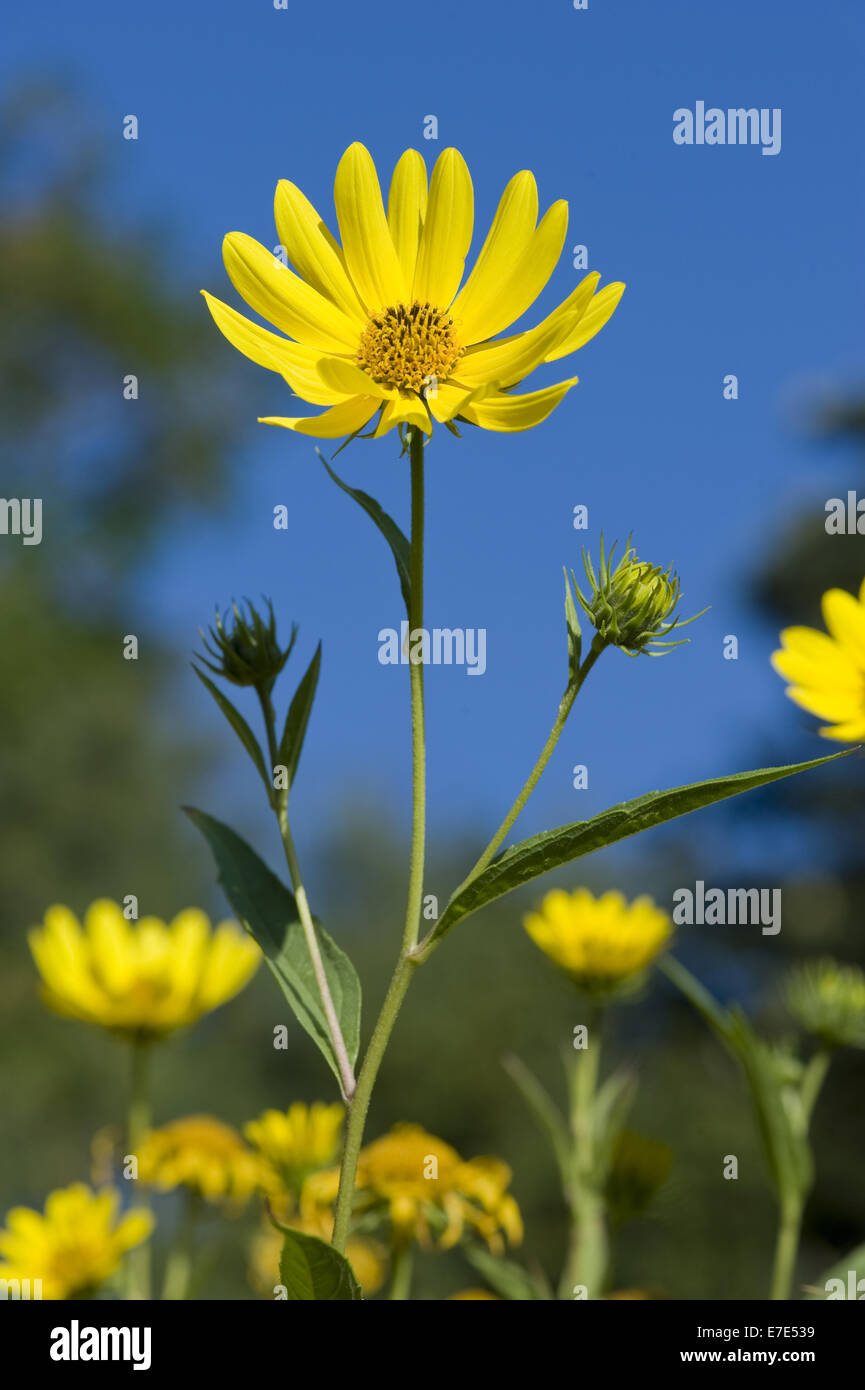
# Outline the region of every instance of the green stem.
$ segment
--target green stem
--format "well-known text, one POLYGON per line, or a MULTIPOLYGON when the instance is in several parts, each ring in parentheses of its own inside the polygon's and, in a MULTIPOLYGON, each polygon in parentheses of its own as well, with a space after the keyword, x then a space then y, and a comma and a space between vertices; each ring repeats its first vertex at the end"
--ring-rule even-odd
POLYGON ((789 1300, 794 1274, 802 1222, 803 1204, 800 1199, 794 1198, 782 1203, 775 1252, 769 1300, 776 1301, 789 1300))
POLYGON ((409 951, 415 946, 418 938, 422 900, 425 855, 426 793, 425 721, 424 706, 424 672, 422 662, 411 661, 411 646, 414 633, 423 629, 424 598, 423 592, 424 542, 424 435, 419 429, 412 429, 410 443, 411 487, 411 548, 410 571, 409 640, 412 743, 412 828, 408 896, 403 941, 404 950, 409 951))
POLYGON ((180 1226, 166 1263, 162 1294, 162 1301, 182 1301, 188 1298, 191 1281, 193 1264, 194 1235, 201 1208, 201 1199, 196 1191, 188 1191, 186 1195, 185 1206, 180 1226))
POLYGON ((392 1265, 389 1299, 404 1301, 409 1299, 413 1269, 413 1250, 408 1245, 394 1251, 392 1265))
POLYGON ((832 1057, 831 1050, 827 1048, 820 1048, 811 1058, 807 1066, 801 1085, 800 1094, 806 1123, 810 1124, 812 1113, 828 1071, 832 1057))
POLYGON ((591 1300, 602 1296, 609 1255, 604 1201, 594 1144, 594 1104, 600 1067, 602 1010, 598 1005, 591 1012, 587 1032, 588 1046, 577 1055, 570 1067, 571 1095, 571 1127, 574 1143, 572 1183, 566 1197, 571 1214, 571 1228, 567 1255, 559 1292, 562 1299, 572 1299, 574 1285, 584 1285, 591 1300))
POLYGON ((474 866, 452 896, 457 897, 490 863, 524 808, 553 754, 577 696, 586 678, 606 645, 600 638, 596 636, 582 665, 561 699, 556 719, 539 757, 516 799, 496 833, 474 866))
MULTIPOLYGON (((408 895, 402 949, 359 1073, 356 1089, 349 1104, 333 1233, 333 1246, 344 1254, 350 1226, 358 1159, 374 1084, 404 997, 419 961, 408 956, 417 941, 421 917, 425 850, 426 792, 423 664, 410 662, 412 737, 412 828, 408 895)), ((413 632, 423 627, 424 495, 424 438, 421 431, 413 429, 410 435, 411 495, 411 529, 409 645, 413 632)))
MULTIPOLYGON (((288 789, 277 792, 275 788, 271 791, 271 804, 276 814, 299 916, 323 1008, 330 1038, 339 1071, 341 1089, 345 1102, 350 1101, 355 1089, 356 1081, 329 986, 302 877, 288 818, 288 789)), ((260 686, 257 690, 265 724, 272 771, 278 763, 275 712, 269 695, 260 686)))
MULTIPOLYGON (((135 1041, 131 1044, 131 1064, 130 1087, 127 1127, 127 1146, 129 1155, 137 1155, 142 1139, 150 1127, 151 1121, 150 1086, 150 1064, 151 1050, 150 1043, 135 1041)), ((145 1241, 127 1254, 126 1277, 126 1295, 128 1300, 146 1300, 150 1298, 150 1241, 145 1241)), ((138 1200, 138 1206, 149 1206, 149 1200, 146 1195, 138 1200)))

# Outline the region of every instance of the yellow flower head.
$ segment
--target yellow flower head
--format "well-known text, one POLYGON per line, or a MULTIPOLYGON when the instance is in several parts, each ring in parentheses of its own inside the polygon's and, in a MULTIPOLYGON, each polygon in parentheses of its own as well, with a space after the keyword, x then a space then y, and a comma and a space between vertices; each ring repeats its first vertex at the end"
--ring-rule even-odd
POLYGON ((450 1295, 447 1301, 499 1301, 498 1296, 486 1289, 479 1287, 471 1287, 450 1295))
POLYGON ((588 890, 581 888, 570 894, 562 890, 553 890, 546 895, 538 912, 529 913, 524 920, 525 929, 537 945, 585 991, 595 993, 610 993, 634 980, 663 949, 672 932, 671 919, 648 896, 642 896, 629 905, 621 893, 610 891, 596 899, 588 890))
MULTIPOLYGON (((388 1218, 394 1245, 400 1247, 414 1240, 429 1246, 433 1232, 438 1233, 440 1248, 450 1248, 460 1240, 467 1226, 497 1250, 503 1249, 503 1235, 514 1245, 522 1239, 522 1225, 518 1206, 507 1190, 511 1177, 510 1169, 498 1159, 485 1157, 464 1161, 454 1148, 414 1124, 400 1124, 360 1152, 357 1176, 357 1209, 360 1214, 379 1212, 388 1218)), ((327 1170, 308 1179, 301 1198, 302 1211, 308 1219, 335 1200, 338 1183, 338 1170, 327 1170)))
POLYGON ((433 420, 451 427, 456 419, 497 431, 522 431, 545 420, 578 378, 517 396, 512 389, 538 367, 571 354, 593 337, 612 315, 625 286, 613 282, 596 294, 600 275, 590 273, 555 310, 529 330, 495 338, 530 308, 551 276, 563 248, 567 227, 567 203, 558 200, 538 222, 538 192, 533 174, 522 170, 509 181, 470 275, 462 282, 474 224, 473 186, 465 160, 455 148, 441 152, 429 181, 422 155, 409 148, 396 163, 385 208, 373 159, 364 146, 356 142, 344 153, 336 172, 334 196, 341 246, 304 194, 287 179, 277 183, 274 220, 284 256, 273 253, 245 234, 233 231, 224 239, 223 252, 229 279, 250 308, 280 331, 271 333, 203 291, 217 326, 235 347, 260 365, 281 374, 295 395, 325 411, 312 417, 268 417, 263 421, 320 438, 336 438, 360 432, 377 415, 375 435, 410 424, 430 435, 433 420))
POLYGON ((309 1174, 332 1163, 337 1155, 344 1111, 342 1105, 317 1102, 308 1107, 301 1103, 293 1103, 286 1112, 269 1109, 244 1126, 245 1137, 273 1167, 275 1171, 289 1187, 298 1188, 309 1174))
POLYGON ((134 923, 126 920, 119 905, 105 899, 94 902, 85 914, 84 929, 69 908, 55 905, 47 910, 42 928, 34 928, 29 935, 31 950, 44 983, 43 999, 57 1013, 100 1025, 121 1036, 138 1041, 151 1041, 195 1020, 232 998, 246 985, 260 962, 260 950, 253 940, 230 922, 222 922, 212 933, 207 915, 194 908, 179 913, 169 925, 151 916, 134 923))
POLYGON ((822 613, 829 634, 807 627, 795 626, 780 632, 782 648, 774 652, 771 659, 773 667, 789 684, 786 692, 790 699, 812 714, 829 722, 818 731, 823 737, 840 741, 857 742, 865 737, 865 583, 863 579, 857 597, 842 589, 831 589, 822 596, 822 613))
POLYGON ((238 1131, 217 1119, 207 1115, 195 1115, 167 1124, 146 1134, 138 1149, 138 1176, 141 1181, 164 1192, 183 1185, 216 1205, 225 1205, 235 1210, 242 1209, 253 1192, 266 1184, 268 1173, 260 1157, 247 1147, 238 1131))
POLYGON ((46 1200, 44 1214, 25 1207, 14 1208, 7 1214, 5 1230, 0 1231, 0 1280, 32 1280, 41 1280, 41 1296, 45 1299, 81 1298, 90 1294, 116 1271, 124 1254, 149 1236, 153 1225, 153 1216, 145 1210, 132 1210, 118 1220, 119 1193, 111 1189, 95 1192, 84 1184, 79 1183, 51 1193, 46 1200))

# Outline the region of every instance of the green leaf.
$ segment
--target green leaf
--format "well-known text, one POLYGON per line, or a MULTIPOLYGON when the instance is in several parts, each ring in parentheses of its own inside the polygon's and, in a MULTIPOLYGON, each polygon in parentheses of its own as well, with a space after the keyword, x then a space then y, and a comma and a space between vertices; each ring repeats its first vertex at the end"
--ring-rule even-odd
POLYGON ((329 475, 338 486, 356 501, 371 518, 389 545, 395 561, 407 614, 411 614, 410 542, 397 524, 382 508, 378 502, 367 493, 351 487, 342 480, 329 465, 320 450, 315 449, 329 475))
POLYGON ((472 1266, 486 1281, 492 1290, 503 1299, 515 1301, 535 1301, 552 1299, 552 1294, 543 1278, 528 1271, 516 1262, 494 1255, 482 1245, 467 1244, 462 1248, 466 1258, 472 1266))
POLYGON ((286 766, 288 774, 288 787, 292 785, 297 769, 315 696, 321 665, 321 643, 319 643, 311 662, 298 686, 289 708, 278 752, 278 764, 286 766))
POLYGON ((568 574, 564 569, 566 594, 565 599, 565 610, 567 630, 568 652, 569 686, 576 684, 580 666, 581 654, 581 630, 568 574))
MULTIPOLYGON (((269 869, 247 843, 225 824, 194 808, 184 807, 185 813, 206 838, 216 861, 219 882, 235 913, 260 946, 268 964, 299 1022, 319 1047, 338 1079, 339 1073, 309 953, 293 895, 269 869)), ((361 986, 351 961, 326 932, 316 923, 315 929, 325 973, 349 1058, 353 1065, 358 1055, 361 1006, 361 986)))
POLYGON ((573 823, 535 836, 507 849, 452 897, 428 939, 428 943, 442 938, 457 922, 519 886, 577 859, 673 819, 744 792, 849 755, 853 749, 793 765, 740 773, 661 791, 654 791, 608 809, 589 820, 573 823))
POLYGON ((503 1059, 502 1065, 515 1084, 538 1125, 549 1141, 557 1164, 565 1193, 569 1190, 572 1179, 571 1139, 565 1119, 547 1091, 521 1059, 514 1054, 503 1059))
POLYGON ((193 664, 192 668, 196 675, 210 693, 242 743, 262 778, 270 796, 272 791, 272 786, 260 747, 249 725, 243 716, 202 671, 193 664))
POLYGON ((285 1237, 280 1263, 280 1280, 287 1292, 287 1301, 360 1301, 363 1297, 360 1286, 348 1260, 331 1246, 317 1237, 279 1225, 285 1237))

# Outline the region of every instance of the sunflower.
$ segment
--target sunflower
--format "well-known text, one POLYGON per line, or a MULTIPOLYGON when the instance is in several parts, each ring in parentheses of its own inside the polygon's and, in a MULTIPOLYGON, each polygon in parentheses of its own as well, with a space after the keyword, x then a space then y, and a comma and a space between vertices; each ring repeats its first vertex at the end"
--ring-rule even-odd
POLYGON ((599 994, 611 993, 633 982, 666 945, 672 931, 669 915, 657 907, 649 897, 643 896, 628 904, 622 894, 611 890, 596 899, 588 890, 581 888, 570 894, 561 889, 551 891, 544 897, 539 911, 527 914, 523 926, 536 945, 584 990, 599 994))
POLYGON ((117 903, 105 899, 94 902, 85 914, 84 927, 66 906, 53 906, 46 911, 43 925, 29 932, 30 947, 44 984, 43 1001, 57 1013, 100 1025, 123 1038, 139 1042, 156 1040, 218 1007, 244 989, 262 958, 258 946, 232 922, 223 922, 212 933, 207 915, 196 909, 183 910, 168 924, 150 916, 130 923, 117 903))
MULTIPOLYGON (((401 1249, 414 1241, 429 1248, 436 1232, 440 1249, 455 1247, 467 1230, 479 1235, 493 1250, 501 1254, 505 1237, 513 1246, 522 1240, 523 1226, 517 1203, 507 1190, 512 1176, 509 1167, 498 1158, 482 1156, 465 1162, 454 1148, 416 1124, 401 1123, 360 1151, 356 1183, 356 1212, 359 1217, 388 1221, 393 1248, 401 1249)), ((312 1222, 322 1210, 328 1211, 338 1192, 339 1170, 333 1168, 310 1176, 301 1194, 301 1213, 312 1222)))
POLYGON ((296 1101, 286 1111, 266 1110, 255 1120, 248 1122, 244 1127, 245 1136, 275 1173, 290 1189, 299 1188, 310 1173, 332 1163, 337 1155, 344 1110, 342 1104, 317 1102, 309 1106, 296 1101))
POLYGON ((49 1194, 43 1214, 26 1207, 12 1208, 6 1218, 6 1228, 0 1232, 0 1280, 41 1280, 41 1297, 48 1299, 82 1298, 90 1295, 116 1271, 125 1253, 145 1240, 151 1233, 154 1217, 144 1209, 131 1210, 118 1221, 119 1194, 109 1187, 97 1193, 81 1182, 49 1194))
POLYGON ((152 1130, 145 1135, 138 1149, 138 1177, 144 1183, 164 1192, 182 1185, 214 1205, 226 1207, 232 1214, 242 1209, 253 1192, 267 1186, 269 1175, 262 1158, 245 1145, 241 1136, 234 1128, 209 1115, 192 1115, 152 1130))
POLYGON ((865 583, 863 579, 857 596, 840 589, 831 589, 822 596, 822 611, 828 634, 805 626, 795 626, 780 632, 782 649, 774 652, 771 659, 774 669, 790 683, 786 692, 790 699, 812 714, 830 722, 818 731, 824 738, 855 742, 865 737, 865 583))
POLYGON ((536 368, 569 355, 593 337, 612 315, 625 286, 613 282, 597 293, 599 274, 589 274, 555 310, 529 330, 496 338, 529 309, 548 282, 564 246, 568 211, 566 201, 555 201, 539 221, 535 177, 524 169, 509 181, 472 271, 462 283, 473 230, 473 185, 465 161, 456 149, 448 148, 438 157, 429 184, 422 155, 409 148, 396 163, 385 210, 374 162, 364 145, 353 143, 342 156, 336 172, 334 196, 341 246, 302 191, 285 179, 277 184, 274 216, 284 260, 244 233, 232 232, 223 241, 224 262, 232 284, 252 310, 280 330, 270 332, 202 290, 218 328, 235 347, 258 364, 281 374, 297 397, 326 409, 316 417, 266 417, 261 421, 324 439, 360 433, 376 415, 375 436, 409 424, 429 435, 435 421, 453 428, 456 420, 503 433, 524 430, 542 422, 562 400, 577 378, 516 396, 512 389, 536 368))

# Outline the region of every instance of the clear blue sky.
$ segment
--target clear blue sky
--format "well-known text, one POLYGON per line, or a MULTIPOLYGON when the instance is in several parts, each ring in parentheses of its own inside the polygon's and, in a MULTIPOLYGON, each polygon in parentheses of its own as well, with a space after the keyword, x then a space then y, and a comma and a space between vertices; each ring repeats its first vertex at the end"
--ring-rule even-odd
MULTIPOLYGON (((753 623, 744 577, 805 498, 819 507, 845 475, 795 434, 789 409, 815 381, 852 382, 863 373, 861 89, 865 11, 858 0, 732 0, 720 7, 679 0, 592 0, 582 13, 567 0, 349 4, 341 0, 274 10, 270 0, 154 0, 132 6, 88 1, 14 8, 6 17, 2 72, 70 71, 119 147, 118 221, 164 225, 182 278, 237 303, 216 259, 224 232, 239 229, 273 245, 272 194, 278 177, 292 178, 329 215, 336 160, 353 139, 368 144, 384 180, 408 144, 431 160, 449 143, 465 153, 475 185, 477 234, 482 238, 504 183, 520 167, 535 170, 543 204, 564 196, 572 209, 567 245, 587 244, 590 267, 629 286, 613 321, 575 360, 581 383, 547 424, 520 436, 438 432, 428 453, 428 625, 487 628, 487 674, 473 679, 456 667, 428 672, 431 820, 438 831, 499 817, 534 758, 554 714, 565 672, 561 565, 580 563, 572 507, 589 506, 589 541, 632 533, 642 556, 678 566, 688 607, 712 609, 692 630, 693 642, 660 662, 604 655, 522 829, 580 818, 630 794, 739 768, 767 732, 789 731, 789 760, 827 750, 786 702, 768 662, 774 634, 753 623), (782 153, 771 158, 750 147, 678 147, 672 142, 673 110, 702 100, 715 106, 782 108, 782 153), (588 763, 589 791, 571 791, 569 768, 588 763), (139 142, 120 141, 121 118, 139 116, 139 142), (740 661, 722 661, 721 637, 739 635, 740 661), (739 376, 740 400, 722 400, 722 377, 739 376), (422 140, 423 117, 438 116, 439 142, 422 140)), ((301 659, 324 638, 325 671, 298 787, 307 837, 319 835, 343 794, 359 792, 403 814, 409 790, 406 670, 378 665, 376 632, 403 616, 391 560, 374 528, 325 477, 310 442, 251 422, 236 460, 232 505, 216 523, 182 522, 166 540, 141 592, 181 648, 219 600, 264 592, 301 625, 301 659), (270 512, 284 501, 296 521, 290 533, 273 532, 270 512)), ((341 472, 407 523, 407 468, 394 438, 354 445, 340 456, 341 472)), ((262 415, 295 413, 282 383, 224 346, 262 415)), ((578 275, 564 254, 541 309, 566 296, 578 275)))

